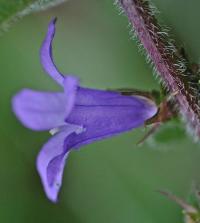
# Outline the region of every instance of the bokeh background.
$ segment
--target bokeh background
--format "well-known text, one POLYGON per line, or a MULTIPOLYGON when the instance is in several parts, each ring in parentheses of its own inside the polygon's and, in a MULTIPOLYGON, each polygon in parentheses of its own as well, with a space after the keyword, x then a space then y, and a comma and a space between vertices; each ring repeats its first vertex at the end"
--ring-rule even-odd
MULTIPOLYGON (((53 16, 58 16, 56 37, 54 43, 54 54, 56 63, 63 73, 73 73, 80 77, 82 85, 93 88, 107 89, 127 87, 148 90, 159 88, 150 68, 145 61, 145 57, 139 53, 136 43, 131 39, 126 16, 120 15, 112 0, 69 0, 68 2, 49 10, 27 16, 13 25, 8 32, 4 33, 0 38, 0 70, 1 74, 0 87, 0 222, 7 223, 36 223, 56 223, 103 223, 154 223, 183 222, 180 208, 175 204, 156 192, 157 189, 168 189, 183 198, 187 196, 191 188, 192 182, 199 182, 200 176, 200 146, 193 143, 190 137, 182 133, 179 125, 170 124, 164 130, 160 140, 154 140, 137 148, 136 143, 144 134, 143 128, 109 139, 91 144, 71 153, 65 169, 63 185, 58 205, 52 204, 45 197, 35 166, 35 159, 42 145, 50 136, 48 132, 34 132, 23 127, 17 120, 11 110, 11 98, 16 92, 25 87, 41 90, 52 90, 56 91, 61 89, 43 71, 39 62, 38 52, 46 31, 48 23, 53 16)), ((154 0, 155 4, 162 13, 161 18, 172 30, 173 34, 180 45, 185 47, 192 61, 198 61, 200 53, 200 30, 199 26, 200 16, 200 2, 195 0, 170 0, 166 1, 154 0)))

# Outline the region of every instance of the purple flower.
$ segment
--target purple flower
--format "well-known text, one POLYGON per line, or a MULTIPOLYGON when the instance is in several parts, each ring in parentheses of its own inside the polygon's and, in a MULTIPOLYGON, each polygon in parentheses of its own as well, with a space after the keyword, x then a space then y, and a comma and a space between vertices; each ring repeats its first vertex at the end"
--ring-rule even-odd
POLYGON ((49 24, 46 36, 41 48, 40 55, 41 62, 44 69, 57 83, 63 87, 64 92, 41 92, 28 89, 24 89, 14 96, 12 103, 14 112, 20 121, 27 127, 33 130, 38 131, 48 130, 53 136, 42 148, 37 158, 37 169, 41 178, 46 195, 51 201, 56 202, 57 198, 62 182, 63 172, 66 160, 72 148, 76 149, 82 146, 132 129, 143 125, 145 121, 154 116, 157 111, 156 105, 150 100, 146 98, 137 96, 122 96, 120 93, 107 91, 84 88, 79 86, 77 78, 69 75, 65 76, 60 73, 54 64, 52 57, 52 42, 55 31, 55 18, 49 24))

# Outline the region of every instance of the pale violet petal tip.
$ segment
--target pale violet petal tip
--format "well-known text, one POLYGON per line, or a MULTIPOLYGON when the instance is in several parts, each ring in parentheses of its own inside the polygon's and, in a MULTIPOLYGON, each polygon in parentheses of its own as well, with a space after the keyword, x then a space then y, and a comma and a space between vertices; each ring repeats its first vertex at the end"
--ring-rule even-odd
POLYGON ((64 77, 59 71, 54 63, 52 53, 52 43, 55 33, 55 28, 56 18, 52 19, 48 26, 48 29, 44 40, 40 50, 40 60, 44 70, 59 84, 63 87, 63 83, 64 77))
POLYGON ((64 93, 44 92, 35 91, 30 89, 23 89, 12 98, 12 108, 14 113, 24 126, 36 131, 50 130, 51 129, 64 124, 65 114, 65 97, 64 93))

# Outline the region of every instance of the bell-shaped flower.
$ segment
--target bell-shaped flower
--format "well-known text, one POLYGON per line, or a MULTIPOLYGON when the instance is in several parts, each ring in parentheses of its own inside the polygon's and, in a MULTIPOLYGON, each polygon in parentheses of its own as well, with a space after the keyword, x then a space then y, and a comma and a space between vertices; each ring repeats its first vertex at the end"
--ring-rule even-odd
POLYGON ((157 111, 157 107, 154 102, 147 98, 138 96, 124 96, 117 92, 84 88, 80 86, 76 77, 69 75, 65 76, 58 71, 53 61, 52 54, 52 42, 55 32, 55 18, 49 24, 47 33, 41 48, 40 55, 41 63, 45 71, 63 88, 63 92, 42 92, 29 89, 24 89, 15 95, 12 100, 13 110, 17 117, 22 123, 26 127, 36 131, 43 131, 48 130, 53 135, 42 148, 37 158, 37 169, 41 178, 44 189, 47 196, 51 201, 56 202, 62 182, 63 172, 65 164, 71 150, 79 148, 89 143, 116 135, 144 125, 145 121, 155 115, 157 111))

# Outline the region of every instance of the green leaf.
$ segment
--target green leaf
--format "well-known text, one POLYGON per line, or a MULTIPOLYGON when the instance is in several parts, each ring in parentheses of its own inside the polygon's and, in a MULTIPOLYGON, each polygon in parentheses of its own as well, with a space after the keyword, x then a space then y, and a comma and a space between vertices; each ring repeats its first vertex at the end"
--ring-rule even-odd
POLYGON ((24 16, 33 12, 34 12, 47 9, 48 8, 54 6, 63 2, 67 0, 0 0, 0 33, 2 33, 2 31, 6 31, 13 23, 24 16))

